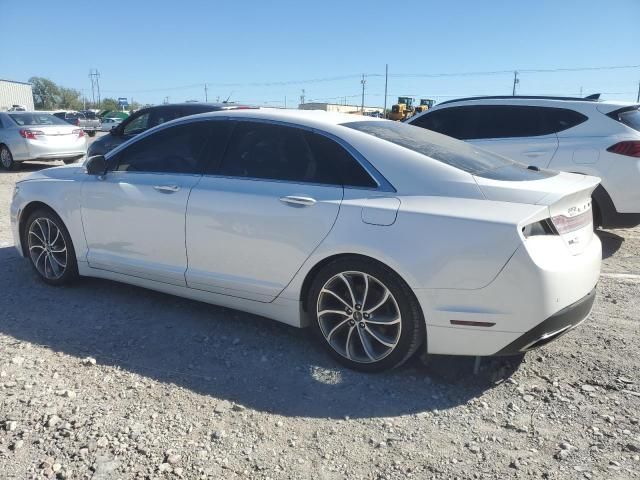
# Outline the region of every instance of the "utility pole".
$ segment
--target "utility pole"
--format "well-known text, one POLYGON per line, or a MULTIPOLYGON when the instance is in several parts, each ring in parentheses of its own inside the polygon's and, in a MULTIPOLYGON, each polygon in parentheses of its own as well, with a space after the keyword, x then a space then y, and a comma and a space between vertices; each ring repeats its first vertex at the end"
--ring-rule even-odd
POLYGON ((97 105, 99 109, 101 103, 99 79, 100 75, 97 69, 91 69, 89 73, 89 77, 91 82, 92 96, 92 100, 95 109, 96 103, 96 91, 97 93, 97 105))
POLYGON ((204 85, 205 98, 205 102, 208 102, 208 90, 206 82, 204 85))
POLYGON ((387 118, 387 97, 388 77, 388 64, 386 64, 385 67, 385 84, 384 101, 383 118, 387 118))
POLYGON ((286 110, 287 106, 287 98, 285 94, 284 101, 284 107, 286 110))
POLYGON ((363 73, 361 82, 362 86, 362 93, 361 108, 361 112, 364 113, 364 105, 365 91, 365 87, 366 81, 365 76, 363 73))
POLYGON ((513 90, 512 95, 515 96, 516 94, 516 85, 519 84, 518 73, 517 71, 514 71, 513 90))
POLYGON ((640 82, 639 80, 638 87, 638 91, 637 98, 636 102, 640 102, 640 82))
POLYGON ((300 97, 300 103, 303 104, 305 103, 305 89, 302 89, 302 93, 300 97))

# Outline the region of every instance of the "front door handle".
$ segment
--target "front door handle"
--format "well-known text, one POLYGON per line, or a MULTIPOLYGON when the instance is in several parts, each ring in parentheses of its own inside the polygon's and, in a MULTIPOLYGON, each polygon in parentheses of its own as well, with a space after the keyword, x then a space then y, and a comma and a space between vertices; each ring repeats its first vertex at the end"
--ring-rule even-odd
POLYGON ((315 204, 316 200, 310 197, 300 196, 287 196, 279 198, 281 202, 294 206, 311 206, 315 204))
POLYGON ((179 191, 180 187, 177 185, 157 185, 152 188, 162 193, 174 193, 179 191))

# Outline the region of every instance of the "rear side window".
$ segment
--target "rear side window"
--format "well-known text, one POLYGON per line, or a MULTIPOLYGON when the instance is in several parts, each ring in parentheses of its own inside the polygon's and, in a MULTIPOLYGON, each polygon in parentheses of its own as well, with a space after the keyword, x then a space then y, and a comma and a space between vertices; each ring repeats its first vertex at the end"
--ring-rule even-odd
POLYGON ((544 134, 558 133, 565 130, 572 128, 588 120, 588 117, 580 113, 569 109, 545 107, 542 108, 543 122, 543 130, 544 134))
POLYGON ((130 172, 168 173, 198 174, 202 170, 201 165, 203 150, 209 134, 209 122, 196 122, 174 126, 158 131, 130 145, 117 154, 115 161, 117 166, 114 170, 130 172))
POLYGON ((608 114, 608 116, 621 123, 635 130, 640 131, 640 109, 636 106, 634 106, 614 111, 608 114))
POLYGON ((374 187, 378 185, 350 154, 334 141, 321 135, 297 128, 260 122, 240 122, 233 132, 226 153, 218 171, 220 175, 249 178, 269 179, 301 183, 311 183, 368 187, 374 187))
POLYGON ((538 171, 530 170, 521 164, 469 144, 428 130, 403 123, 371 121, 363 121, 346 123, 342 125, 377 137, 464 171, 481 177, 502 180, 535 180, 555 175, 556 173, 542 170, 538 171))

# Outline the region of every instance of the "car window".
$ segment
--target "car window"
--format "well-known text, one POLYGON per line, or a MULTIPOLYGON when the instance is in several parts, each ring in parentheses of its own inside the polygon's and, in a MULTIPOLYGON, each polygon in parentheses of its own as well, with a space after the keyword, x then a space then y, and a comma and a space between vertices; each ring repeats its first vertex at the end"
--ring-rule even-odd
POLYGON ((46 113, 10 113, 9 115, 13 121, 17 124, 21 126, 42 125, 68 125, 68 123, 58 118, 53 115, 46 113))
POLYGON ((486 178, 502 180, 534 180, 556 175, 555 172, 543 170, 535 171, 529 169, 523 165, 501 156, 478 148, 468 143, 454 139, 450 137, 405 123, 373 121, 346 122, 342 125, 390 142, 466 172, 486 178))
POLYGON ((378 186, 377 182, 372 178, 358 161, 343 147, 333 140, 323 135, 310 132, 305 132, 305 137, 311 149, 319 169, 316 173, 316 183, 339 184, 350 187, 355 187, 374 188, 378 186))
POLYGON ((147 128, 151 128, 181 117, 185 116, 180 108, 169 107, 161 108, 155 109, 150 112, 149 123, 147 128))
POLYGON ((196 123, 183 124, 160 130, 130 145, 117 154, 115 161, 117 171, 136 172, 171 173, 200 173, 203 148, 207 140, 209 128, 205 122, 194 122, 196 123))
POLYGON ((476 122, 476 118, 473 107, 452 107, 443 109, 431 111, 415 119, 411 124, 420 127, 424 128, 449 136, 459 139, 464 140, 475 138, 476 122))
POLYGON ((256 122, 240 122, 233 132, 225 155, 219 169, 219 174, 229 176, 278 180, 302 183, 312 183, 340 185, 347 181, 354 186, 376 187, 377 185, 351 155, 335 142, 323 136, 299 128, 256 122))
POLYGON ((513 105, 471 105, 473 106, 451 107, 430 112, 416 119, 412 124, 462 140, 525 137, 547 135, 559 132, 575 126, 587 120, 586 116, 572 110, 560 108, 513 105))
POLYGON ((484 105, 482 106, 473 106, 477 121, 475 134, 473 138, 482 139, 523 137, 537 136, 545 134, 543 124, 543 120, 541 112, 542 108, 529 106, 491 105, 484 105))
POLYGON ((632 106, 630 107, 626 107, 607 114, 611 118, 635 130, 640 131, 640 109, 636 106, 632 106))
POLYGON ((557 133, 574 127, 588 120, 588 117, 580 113, 570 109, 550 107, 543 107, 541 110, 543 121, 542 134, 546 134, 557 133))
POLYGON ((150 112, 145 112, 134 118, 125 126, 123 131, 124 135, 135 135, 145 131, 149 128, 149 122, 150 112))

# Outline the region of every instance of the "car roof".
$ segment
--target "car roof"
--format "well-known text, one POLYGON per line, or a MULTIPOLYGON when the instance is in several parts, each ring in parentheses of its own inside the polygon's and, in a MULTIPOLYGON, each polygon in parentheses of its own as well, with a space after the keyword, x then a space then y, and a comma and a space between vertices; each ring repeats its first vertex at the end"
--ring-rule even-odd
POLYGON ((185 107, 208 108, 212 111, 222 110, 243 109, 256 109, 260 107, 257 107, 248 105, 232 103, 226 103, 222 102, 218 103, 206 102, 183 102, 179 103, 173 103, 149 106, 140 110, 146 110, 162 108, 185 107))
POLYGON ((414 116, 407 120, 408 123, 412 123, 418 118, 429 113, 440 109, 451 108, 459 106, 488 105, 508 105, 541 106, 560 108, 572 108, 585 113, 590 111, 596 109, 602 113, 606 114, 621 108, 634 106, 635 104, 631 102, 615 101, 611 100, 601 100, 593 98, 560 97, 556 96, 518 96, 490 96, 470 97, 451 100, 439 103, 432 108, 426 111, 414 116))
POLYGON ((347 123, 362 121, 386 121, 379 118, 344 113, 328 112, 320 110, 300 110, 268 108, 262 108, 258 109, 245 109, 229 110, 222 112, 208 112, 197 115, 199 117, 210 117, 214 118, 220 116, 236 118, 246 118, 270 120, 294 123, 311 127, 316 127, 321 128, 324 126, 339 125, 347 123))

